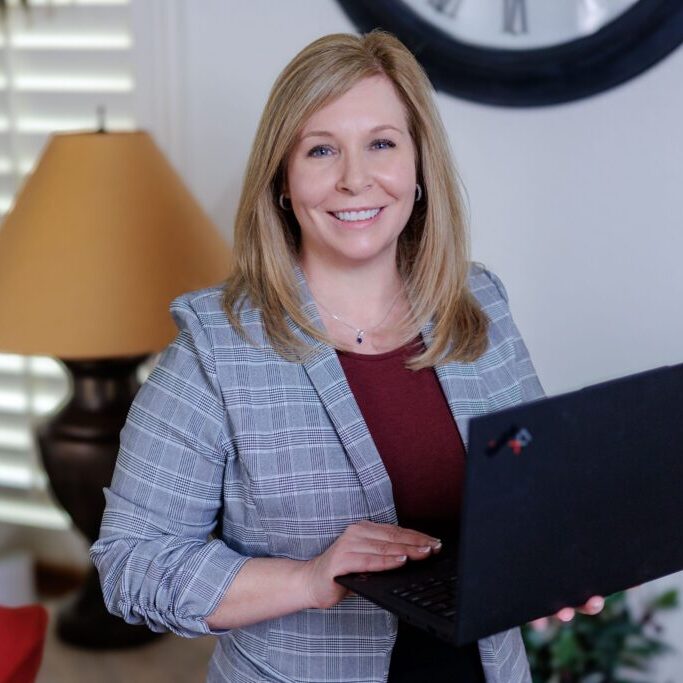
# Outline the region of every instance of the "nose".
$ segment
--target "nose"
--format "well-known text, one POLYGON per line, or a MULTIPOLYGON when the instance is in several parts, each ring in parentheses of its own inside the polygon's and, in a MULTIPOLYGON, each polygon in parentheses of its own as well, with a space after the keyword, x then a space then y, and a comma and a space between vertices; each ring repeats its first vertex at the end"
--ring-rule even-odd
POLYGON ((372 174, 367 161, 361 151, 349 151, 344 154, 341 160, 339 176, 337 182, 337 191, 354 195, 362 192, 372 186, 372 174))

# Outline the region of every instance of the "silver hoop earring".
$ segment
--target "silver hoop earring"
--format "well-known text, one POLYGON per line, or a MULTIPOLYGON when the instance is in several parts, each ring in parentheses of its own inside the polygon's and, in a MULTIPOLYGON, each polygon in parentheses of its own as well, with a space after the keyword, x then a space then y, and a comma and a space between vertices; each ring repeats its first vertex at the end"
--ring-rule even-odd
POLYGON ((416 193, 415 202, 419 202, 421 200, 422 196, 422 189, 419 183, 417 183, 416 186, 416 193))
POLYGON ((284 193, 280 193, 278 200, 279 205, 284 211, 288 211, 291 210, 291 200, 289 207, 285 205, 284 201, 286 197, 284 193))

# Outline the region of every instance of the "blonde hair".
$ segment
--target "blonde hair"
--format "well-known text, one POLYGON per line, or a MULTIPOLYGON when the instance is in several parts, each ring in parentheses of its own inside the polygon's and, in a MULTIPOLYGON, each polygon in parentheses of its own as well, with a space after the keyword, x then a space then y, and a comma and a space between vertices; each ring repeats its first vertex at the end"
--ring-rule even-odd
POLYGON ((316 339, 332 343, 303 313, 295 276, 300 231, 292 214, 279 208, 278 198, 284 187, 286 162, 306 121, 316 111, 345 93, 362 79, 380 74, 389 78, 404 105, 417 155, 417 178, 424 191, 398 241, 397 262, 411 306, 411 319, 406 322, 405 341, 414 337, 430 319, 435 321, 430 347, 410 360, 409 366, 415 370, 449 360, 472 361, 486 350, 488 319, 467 287, 469 260, 468 234, 459 182, 450 153, 448 139, 432 97, 432 86, 416 59, 397 38, 378 29, 362 36, 335 33, 314 41, 293 58, 275 82, 260 121, 247 166, 234 227, 234 269, 225 285, 222 304, 232 324, 244 335, 238 314, 245 296, 261 311, 266 332, 274 348, 284 357, 298 361, 307 351, 288 327, 286 316, 316 339))

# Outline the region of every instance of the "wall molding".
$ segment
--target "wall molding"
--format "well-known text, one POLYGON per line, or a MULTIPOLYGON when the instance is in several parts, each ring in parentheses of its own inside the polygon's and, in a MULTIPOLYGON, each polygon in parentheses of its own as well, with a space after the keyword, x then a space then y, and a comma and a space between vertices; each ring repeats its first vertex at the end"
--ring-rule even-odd
POLYGON ((186 142, 187 103, 187 38, 185 28, 186 3, 181 0, 131 0, 131 25, 134 43, 132 51, 135 82, 135 114, 139 127, 150 132, 176 168, 187 178, 189 160, 186 142))

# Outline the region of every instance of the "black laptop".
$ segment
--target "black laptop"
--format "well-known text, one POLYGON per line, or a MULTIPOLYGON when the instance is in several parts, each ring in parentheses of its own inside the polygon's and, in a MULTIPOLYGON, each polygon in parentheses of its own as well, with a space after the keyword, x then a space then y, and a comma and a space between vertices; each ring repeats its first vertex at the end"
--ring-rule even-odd
POLYGON ((340 576, 335 580, 414 625, 458 646, 553 613, 565 606, 582 604, 591 595, 607 595, 683 569, 683 364, 644 372, 471 419, 464 496, 460 518, 459 544, 426 560, 411 562, 397 570, 340 576))

